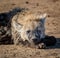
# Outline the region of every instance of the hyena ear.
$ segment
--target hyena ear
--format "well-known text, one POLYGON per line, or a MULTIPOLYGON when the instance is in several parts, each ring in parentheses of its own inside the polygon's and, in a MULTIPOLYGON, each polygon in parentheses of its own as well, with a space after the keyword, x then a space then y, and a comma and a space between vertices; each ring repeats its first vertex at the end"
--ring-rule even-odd
POLYGON ((41 15, 40 16, 40 23, 41 21, 44 25, 45 21, 45 20, 47 16, 46 12, 45 14, 41 15))
POLYGON ((18 23, 17 19, 18 21, 18 15, 16 15, 12 18, 12 22, 13 26, 14 27, 16 31, 20 32, 20 28, 21 29, 23 25, 19 23, 18 23))
POLYGON ((18 23, 16 23, 16 27, 19 31, 22 27, 22 24, 18 23))

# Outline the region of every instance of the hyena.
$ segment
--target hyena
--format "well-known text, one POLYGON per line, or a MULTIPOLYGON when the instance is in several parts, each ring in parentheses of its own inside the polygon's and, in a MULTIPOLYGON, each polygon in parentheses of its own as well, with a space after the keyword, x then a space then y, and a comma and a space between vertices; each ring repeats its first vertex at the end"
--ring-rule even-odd
MULTIPOLYGON (((30 11, 22 11, 24 12, 17 13, 12 19, 11 26, 12 38, 14 42, 15 45, 20 44, 22 41, 22 45, 24 42, 28 42, 31 46, 34 46, 41 42, 41 39, 42 41, 45 37, 45 25, 46 13, 44 14, 34 13, 30 11)), ((45 43, 41 43, 42 47, 44 44, 45 43)))

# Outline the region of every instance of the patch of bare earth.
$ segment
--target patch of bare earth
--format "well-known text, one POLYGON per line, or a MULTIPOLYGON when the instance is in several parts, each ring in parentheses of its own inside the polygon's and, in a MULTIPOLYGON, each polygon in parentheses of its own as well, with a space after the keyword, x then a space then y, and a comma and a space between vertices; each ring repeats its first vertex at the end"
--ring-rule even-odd
MULTIPOLYGON (((40 13, 38 12, 42 13, 46 13, 49 15, 47 17, 45 27, 46 25, 46 35, 50 35, 49 36, 51 35, 57 37, 55 38, 60 38, 60 0, 0 0, 0 13, 9 11, 16 7, 28 8, 29 9, 35 12, 36 12, 40 13)), ((51 47, 53 48, 47 49, 38 49, 26 47, 23 47, 19 45, 15 46, 16 45, 0 45, 0 58, 60 58, 60 39, 57 39, 57 43, 56 46, 51 47)))

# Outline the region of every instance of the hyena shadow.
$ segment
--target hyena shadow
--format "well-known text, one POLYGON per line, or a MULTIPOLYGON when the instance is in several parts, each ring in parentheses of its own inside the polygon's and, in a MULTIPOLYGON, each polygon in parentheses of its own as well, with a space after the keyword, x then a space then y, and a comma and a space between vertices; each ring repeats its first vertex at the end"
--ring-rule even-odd
POLYGON ((23 11, 24 9, 25 11, 25 8, 21 8, 17 7, 15 8, 10 11, 2 13, 0 13, 0 44, 12 44, 13 42, 11 39, 11 20, 13 17, 14 16, 19 12, 23 11))
POLYGON ((58 48, 59 50, 60 46, 60 38, 57 38, 53 36, 46 36, 44 42, 46 45, 48 49, 54 49, 58 48))

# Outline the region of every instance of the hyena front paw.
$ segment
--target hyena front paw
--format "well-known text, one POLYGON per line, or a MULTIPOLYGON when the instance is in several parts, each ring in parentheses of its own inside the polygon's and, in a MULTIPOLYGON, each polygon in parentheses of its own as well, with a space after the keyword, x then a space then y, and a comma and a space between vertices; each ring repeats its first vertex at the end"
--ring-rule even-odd
POLYGON ((41 44, 38 44, 37 48, 40 49, 45 49, 46 47, 47 46, 43 43, 39 43, 41 44))

